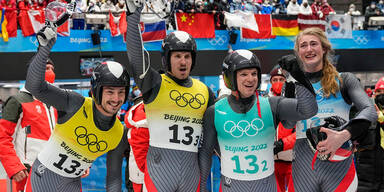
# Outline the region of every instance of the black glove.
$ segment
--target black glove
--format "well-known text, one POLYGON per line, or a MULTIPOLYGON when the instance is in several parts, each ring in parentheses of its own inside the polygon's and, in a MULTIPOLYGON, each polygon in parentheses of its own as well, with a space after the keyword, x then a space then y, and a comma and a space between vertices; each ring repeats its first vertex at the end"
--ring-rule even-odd
POLYGON ((283 69, 287 71, 291 74, 293 78, 305 87, 315 95, 315 92, 310 82, 305 76, 303 72, 300 68, 300 66, 298 60, 295 55, 289 54, 291 55, 286 55, 279 59, 278 62, 278 63, 281 67, 283 69))
POLYGON ((285 89, 284 96, 287 98, 295 98, 295 86, 294 82, 286 82, 285 85, 285 89))
POLYGON ((274 155, 275 155, 280 152, 283 151, 284 148, 284 144, 282 140, 280 138, 279 140, 274 142, 274 147, 273 152, 274 150, 274 155))
MULTIPOLYGON (((306 135, 308 140, 311 145, 313 151, 316 151, 317 146, 319 142, 325 140, 327 137, 326 133, 322 132, 320 132, 320 128, 323 127, 338 131, 341 131, 343 127, 342 127, 346 122, 347 121, 338 116, 331 116, 324 119, 325 123, 319 126, 310 128, 306 130, 306 135)), ((330 156, 330 154, 319 159, 324 160, 328 160, 328 159, 330 156)))

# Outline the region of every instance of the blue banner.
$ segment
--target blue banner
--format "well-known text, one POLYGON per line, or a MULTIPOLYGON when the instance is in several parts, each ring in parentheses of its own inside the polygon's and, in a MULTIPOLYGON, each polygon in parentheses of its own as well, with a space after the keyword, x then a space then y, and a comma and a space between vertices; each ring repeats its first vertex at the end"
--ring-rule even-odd
MULTIPOLYGON (((53 48, 52 52, 85 52, 102 51, 126 51, 126 45, 123 41, 123 36, 112 37, 109 30, 100 30, 100 45, 93 45, 91 35, 95 31, 89 30, 71 30, 71 36, 67 37, 58 37, 57 41, 53 48)), ((384 48, 384 31, 376 30, 371 30, 369 31, 353 31, 352 35, 352 39, 331 39, 331 42, 334 49, 373 49, 384 48)), ((293 36, 278 36, 273 39, 241 39, 239 30, 235 32, 240 35, 238 35, 236 42, 232 47, 234 49, 265 50, 289 50, 293 49, 295 37, 293 36)), ((5 42, 0 38, 0 52, 33 52, 37 51, 38 43, 35 36, 23 37, 20 30, 18 30, 18 35, 14 38, 9 38, 9 42, 5 42)), ((224 30, 215 30, 215 38, 209 38, 196 39, 198 50, 228 50, 229 36, 228 31, 224 30)), ((143 44, 148 51, 160 51, 161 47, 161 41, 154 42, 150 42, 143 44)))

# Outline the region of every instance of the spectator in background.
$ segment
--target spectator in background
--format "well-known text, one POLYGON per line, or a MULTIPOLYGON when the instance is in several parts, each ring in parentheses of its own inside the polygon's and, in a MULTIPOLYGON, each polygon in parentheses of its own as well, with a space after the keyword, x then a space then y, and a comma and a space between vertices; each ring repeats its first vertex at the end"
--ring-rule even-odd
POLYGON ((20 0, 19 2, 18 0, 17 6, 20 11, 25 10, 25 11, 29 10, 32 6, 32 1, 30 0, 20 0))
POLYGON ((246 0, 246 2, 244 4, 244 11, 253 12, 258 13, 256 12, 255 11, 256 8, 254 7, 253 0, 246 0))
POLYGON ((383 14, 384 10, 384 1, 382 0, 380 0, 377 5, 377 7, 383 14))
POLYGON ((297 0, 291 0, 288 5, 287 10, 287 14, 290 15, 298 15, 300 11, 300 6, 297 2, 297 0))
POLYGON ((129 110, 126 115, 124 120, 127 128, 128 128, 128 139, 130 146, 130 154, 128 163, 129 175, 129 179, 132 183, 133 188, 135 192, 141 192, 143 187, 144 179, 144 173, 146 165, 146 158, 149 146, 149 136, 148 125, 144 109, 144 105, 141 93, 137 86, 132 89, 132 94, 134 105, 129 110))
POLYGON ((273 7, 269 0, 263 0, 263 4, 261 5, 262 9, 261 10, 261 14, 271 14, 272 12, 273 7))
POLYGON ((111 0, 107 0, 106 2, 102 4, 100 8, 101 10, 101 12, 116 12, 116 8, 113 4, 111 0))
MULTIPOLYGON (((4 105, 3 117, 0 121, 0 160, 6 170, 8 177, 16 182, 16 187, 17 191, 23 191, 28 177, 30 169, 38 154, 47 142, 56 123, 57 115, 57 111, 51 106, 49 106, 36 99, 23 87, 19 93, 8 98, 8 99, 4 105)), ((48 58, 46 65, 46 73, 45 80, 50 83, 53 83, 55 78, 53 62, 48 58)))
POLYGON ((197 13, 207 13, 207 6, 204 4, 207 3, 200 0, 197 0, 195 3, 196 6, 195 7, 194 12, 197 13))
POLYGON ((358 192, 380 192, 384 191, 384 133, 384 118, 383 114, 384 110, 384 77, 381 77, 375 86, 374 95, 374 101, 378 117, 377 122, 373 125, 375 128, 373 139, 374 144, 372 148, 367 149, 356 152, 356 166, 358 177, 358 192))
POLYGON ((234 0, 230 3, 230 7, 229 10, 230 8, 230 13, 233 13, 237 10, 244 10, 244 8, 242 0, 234 0))
POLYGON ((312 11, 311 7, 308 2, 308 0, 303 0, 302 4, 300 5, 300 9, 299 13, 305 15, 311 15, 313 14, 312 11))
POLYGON ((16 10, 16 0, 1 0, 0 4, 0 8, 4 8, 7 11, 12 11, 16 10))
POLYGON ((88 13, 94 13, 101 12, 101 11, 100 7, 96 4, 94 0, 90 0, 88 4, 88 7, 86 11, 88 13))
MULTIPOLYGON (((289 184, 292 180, 292 150, 294 146, 296 139, 296 135, 295 128, 285 128, 281 122, 277 125, 276 134, 274 145, 275 172, 275 174, 277 183, 278 191, 284 192, 287 187, 291 187, 287 190, 290 192, 293 191, 293 183, 289 184)), ((285 89, 285 94, 282 93, 284 84, 286 83, 286 73, 280 66, 276 66, 270 73, 270 82, 272 86, 268 95, 271 97, 276 96, 284 96, 288 98, 295 98, 294 91, 288 90, 293 87, 286 86, 289 84, 286 84, 285 89)))
POLYGON ((355 4, 350 4, 349 7, 348 11, 345 13, 346 15, 357 16, 361 15, 360 11, 356 10, 356 8, 355 4))
POLYGON ((189 0, 185 3, 184 12, 185 12, 189 13, 194 12, 195 6, 195 1, 193 0, 189 0))
POLYGON ((280 0, 273 0, 272 7, 273 5, 272 14, 285 14, 287 13, 282 10, 285 10, 283 6, 280 2, 280 0))
POLYGON ((125 4, 125 1, 123 0, 118 0, 118 1, 115 6, 116 13, 117 12, 119 13, 127 11, 125 4))
POLYGON ((210 12, 215 15, 214 16, 215 29, 218 30, 222 30, 226 29, 227 26, 224 23, 224 12, 229 12, 229 7, 226 3, 221 0, 210 0, 210 3, 209 3, 207 8, 209 13, 210 12))
POLYGON ((326 0, 315 0, 315 2, 311 5, 312 13, 320 18, 326 17, 327 15, 331 14, 335 14, 335 12, 332 7, 328 4, 326 0))

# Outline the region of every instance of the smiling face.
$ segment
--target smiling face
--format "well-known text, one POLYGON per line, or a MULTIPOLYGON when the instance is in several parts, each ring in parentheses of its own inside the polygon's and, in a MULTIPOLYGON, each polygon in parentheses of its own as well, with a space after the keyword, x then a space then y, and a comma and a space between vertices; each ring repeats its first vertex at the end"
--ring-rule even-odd
POLYGON ((171 52, 170 61, 171 65, 171 69, 170 74, 178 79, 184 79, 188 78, 191 70, 192 62, 192 56, 191 52, 183 51, 173 51, 175 52, 171 52))
POLYGON ((323 67, 323 59, 325 52, 320 40, 317 36, 311 35, 302 35, 298 41, 298 55, 303 63, 304 70, 307 72, 316 72, 322 69, 323 67))
POLYGON ((114 115, 119 111, 121 107, 124 102, 126 94, 126 88, 124 87, 116 87, 104 86, 102 92, 102 100, 100 105, 96 105, 96 106, 102 114, 106 116, 110 116, 114 115))
POLYGON ((250 68, 248 69, 241 69, 236 72, 237 84, 238 91, 240 95, 241 98, 247 98, 255 94, 257 88, 258 82, 258 72, 256 68, 250 68))

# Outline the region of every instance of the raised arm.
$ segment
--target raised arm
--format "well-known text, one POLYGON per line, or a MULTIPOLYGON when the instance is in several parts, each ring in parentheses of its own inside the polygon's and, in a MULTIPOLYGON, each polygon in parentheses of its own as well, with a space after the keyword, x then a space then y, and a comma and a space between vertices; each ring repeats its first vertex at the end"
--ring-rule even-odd
POLYGON ((359 81, 353 74, 349 73, 344 73, 340 76, 342 76, 343 82, 342 89, 347 91, 348 96, 352 103, 356 106, 357 110, 357 114, 354 118, 349 120, 348 126, 345 127, 351 134, 351 139, 354 140, 358 139, 369 127, 371 123, 375 122, 377 119, 377 114, 373 102, 367 95, 364 91, 359 81))
POLYGON ((39 100, 47 104, 55 107, 59 111, 68 111, 68 109, 81 104, 84 98, 80 95, 73 92, 61 89, 50 84, 45 81, 45 77, 46 63, 52 48, 56 41, 56 30, 52 28, 48 27, 44 27, 41 32, 46 34, 46 38, 47 38, 45 43, 39 42, 40 45, 37 52, 31 60, 29 64, 26 80, 25 86, 28 91, 35 97, 39 100))
POLYGON ((136 83, 141 91, 144 97, 150 92, 152 91, 154 87, 159 86, 161 82, 161 78, 160 74, 151 67, 150 66, 150 62, 148 52, 144 52, 143 47, 143 43, 141 38, 140 23, 140 15, 142 8, 137 8, 133 14, 127 16, 127 37, 126 35, 127 43, 127 51, 129 63, 128 62, 127 68, 130 74, 132 74, 136 83), (144 63, 145 61, 145 67, 143 67, 144 63))
POLYGON ((208 191, 206 187, 207 185, 207 180, 210 173, 211 167, 213 150, 217 142, 217 133, 214 124, 214 105, 213 105, 207 109, 204 115, 203 120, 203 137, 201 141, 201 148, 199 148, 199 156, 200 178, 200 192, 206 192, 208 191))

